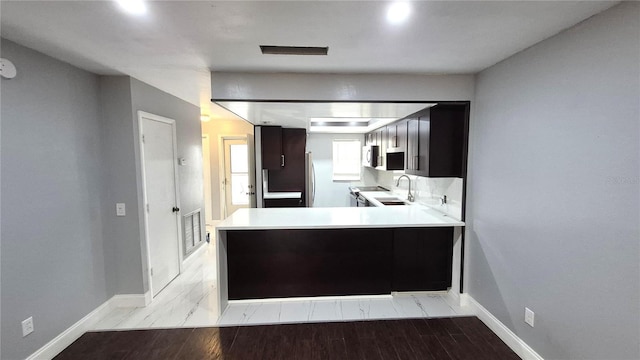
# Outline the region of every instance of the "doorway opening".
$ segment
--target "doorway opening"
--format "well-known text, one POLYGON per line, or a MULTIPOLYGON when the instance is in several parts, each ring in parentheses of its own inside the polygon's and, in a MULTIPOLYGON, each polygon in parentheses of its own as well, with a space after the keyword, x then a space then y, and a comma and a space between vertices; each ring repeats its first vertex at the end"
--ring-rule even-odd
POLYGON ((223 198, 221 202, 221 212, 225 218, 230 215, 238 209, 250 207, 250 199, 251 187, 249 161, 249 147, 247 137, 223 137, 221 144, 222 147, 220 164, 222 165, 221 173, 222 177, 221 182, 221 194, 223 194, 223 198))

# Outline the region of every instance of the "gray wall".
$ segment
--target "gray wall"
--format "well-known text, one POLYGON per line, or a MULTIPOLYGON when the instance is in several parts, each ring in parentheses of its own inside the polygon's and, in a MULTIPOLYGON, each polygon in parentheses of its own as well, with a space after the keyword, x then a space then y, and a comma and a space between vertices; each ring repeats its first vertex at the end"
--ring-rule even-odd
MULTIPOLYGON (((307 138, 306 150, 312 152, 312 159, 315 169, 316 183, 316 193, 313 207, 346 207, 350 206, 349 191, 352 182, 348 181, 340 181, 334 182, 332 178, 333 170, 333 140, 338 139, 359 139, 364 146, 364 134, 332 134, 310 133, 307 138)), ((361 179, 366 176, 364 170, 361 175, 361 179)), ((359 181, 354 183, 362 183, 365 181, 359 181)))
POLYGON ((86 72, 1 38, 2 57, 10 59, 18 69, 18 76, 11 80, 0 79, 2 101, 1 166, 2 179, 1 226, 2 251, 1 255, 2 329, 1 351, 3 359, 17 359, 26 357, 88 313, 107 300, 102 236, 100 147, 99 80, 96 75, 86 72), (23 339, 21 332, 21 321, 32 315, 36 331, 23 339))
POLYGON ((636 2, 617 6, 481 72, 477 78, 475 110, 471 118, 471 149, 468 206, 468 293, 546 359, 639 359, 640 354, 638 342, 640 325, 639 230, 640 70, 640 4, 636 2), (525 305, 536 312, 535 329, 523 323, 525 305))
POLYGON ((127 76, 101 76, 100 81, 102 113, 101 127, 102 151, 102 168, 104 183, 103 189, 105 254, 107 277, 107 287, 109 295, 120 294, 142 294, 144 290, 144 282, 142 270, 141 243, 141 231, 138 201, 138 191, 136 174, 137 164, 136 159, 133 155, 137 150, 137 139, 134 133, 135 122, 132 113, 131 78, 127 76), (118 201, 125 203, 127 216, 118 218, 115 213, 115 205, 118 201))
MULTIPOLYGON (((186 159, 186 164, 178 167, 179 176, 180 212, 183 215, 200 209, 202 212, 200 228, 204 231, 204 207, 202 157, 202 143, 200 119, 200 108, 194 105, 135 79, 131 78, 131 89, 135 139, 136 139, 135 154, 136 164, 140 164, 139 160, 140 156, 138 142, 138 111, 143 111, 176 120, 177 145, 178 157, 186 159)), ((138 207, 140 228, 144 230, 143 205, 138 207)), ((139 165, 136 172, 138 188, 142 189, 142 173, 139 165)), ((141 190, 138 194, 139 204, 143 204, 143 195, 141 190)), ((144 287, 145 293, 149 287, 144 276, 145 283, 144 287)), ((142 247, 142 257, 146 258, 146 250, 142 247)), ((143 262, 143 272, 147 272, 146 262, 143 262)), ((141 233, 141 242, 145 234, 141 233)))
POLYGON ((2 251, 1 255, 2 329, 1 351, 3 359, 17 359, 27 357, 107 300, 114 294, 141 294, 147 291, 142 245, 140 174, 137 135, 137 111, 141 110, 175 119, 177 124, 178 156, 186 158, 187 164, 178 168, 182 213, 202 208, 202 164, 199 108, 129 77, 119 76, 96 76, 6 40, 2 39, 2 56, 14 61, 19 75, 13 80, 1 80, 2 107, 1 160, 2 183, 1 224, 2 251), (35 332, 23 339, 20 322, 30 316, 34 318, 35 332), (115 202, 126 202, 127 217, 115 217, 115 202))
MULTIPOLYGON (((144 212, 139 148, 138 111, 143 111, 176 120, 178 158, 186 158, 186 165, 178 167, 179 175, 180 207, 182 215, 204 208, 203 197, 200 111, 198 107, 128 76, 105 76, 101 78, 104 150, 105 205, 107 210, 105 214, 105 250, 107 262, 108 288, 111 294, 142 294, 148 291, 146 253, 144 242, 144 212), (115 217, 115 206, 116 202, 125 202, 127 207, 127 217, 115 217)), ((204 229, 204 217, 201 217, 201 229, 204 229)))

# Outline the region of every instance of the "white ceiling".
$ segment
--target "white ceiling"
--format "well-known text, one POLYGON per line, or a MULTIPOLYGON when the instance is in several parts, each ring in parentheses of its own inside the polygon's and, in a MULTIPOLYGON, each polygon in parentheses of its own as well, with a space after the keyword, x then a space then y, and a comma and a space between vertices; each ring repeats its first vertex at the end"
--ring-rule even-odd
POLYGON ((97 74, 127 74, 201 107, 204 113, 211 111, 225 113, 220 109, 210 107, 210 71, 372 73, 475 73, 616 4, 612 2, 582 1, 419 1, 411 3, 412 13, 406 23, 394 26, 385 21, 387 1, 155 1, 147 3, 147 14, 140 17, 124 14, 113 1, 1 1, 1 36, 97 74), (258 49, 262 45, 329 46, 329 55, 322 57, 304 56, 262 55, 258 49))

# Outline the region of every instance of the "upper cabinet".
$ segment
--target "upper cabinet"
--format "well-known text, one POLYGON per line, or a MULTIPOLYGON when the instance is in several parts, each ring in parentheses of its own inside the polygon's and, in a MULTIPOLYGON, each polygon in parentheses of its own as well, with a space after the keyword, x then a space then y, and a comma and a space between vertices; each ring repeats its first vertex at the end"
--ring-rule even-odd
POLYGON ((261 126, 261 142, 262 164, 262 169, 275 170, 279 170, 284 167, 282 141, 282 127, 278 126, 261 126))
POLYGON ((426 177, 463 177, 466 146, 465 126, 467 117, 467 104, 440 104, 420 112, 407 119, 407 140, 406 163, 406 173, 426 177))
POLYGON ((385 165, 387 170, 404 170, 406 165, 405 160, 405 154, 407 150, 407 120, 403 119, 386 126, 386 141, 385 145, 386 149, 385 154, 385 165))
POLYGON ((306 138, 306 130, 297 128, 281 128, 281 153, 278 171, 268 171, 268 190, 275 192, 305 192, 305 160, 306 138))
POLYGON ((386 126, 365 134, 365 145, 376 145, 378 153, 376 170, 404 170, 408 174, 426 177, 463 177, 465 173, 467 142, 468 103, 443 103, 423 110, 386 126))
POLYGON ((402 120, 398 121, 386 126, 387 138, 387 152, 399 152, 397 151, 405 152, 407 144, 407 119, 402 120))
POLYGON ((387 140, 386 127, 384 127, 374 131, 376 142, 379 148, 377 165, 376 169, 387 170, 386 163, 386 154, 387 140))

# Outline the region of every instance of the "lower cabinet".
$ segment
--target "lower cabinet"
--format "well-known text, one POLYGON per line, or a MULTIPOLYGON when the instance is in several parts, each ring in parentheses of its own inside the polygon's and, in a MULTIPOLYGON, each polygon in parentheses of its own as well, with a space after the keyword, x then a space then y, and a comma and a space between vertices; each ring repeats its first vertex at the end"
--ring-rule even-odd
POLYGON ((264 199, 264 207, 266 208, 289 207, 304 207, 304 204, 302 199, 300 198, 296 198, 298 199, 264 199))
POLYGON ((393 257, 392 266, 393 270, 392 281, 392 291, 432 291, 448 289, 451 285, 453 246, 453 228, 437 228, 402 228, 394 229, 393 238, 393 257))
POLYGON ((230 300, 264 298, 345 295, 387 294, 391 293, 391 266, 390 261, 392 229, 306 229, 302 230, 261 230, 227 231, 228 294, 230 300))
POLYGON ((230 300, 287 297, 389 294, 393 291, 413 291, 446 290, 451 286, 453 228, 413 228, 379 229, 323 229, 241 230, 227 231, 228 296, 230 300))

